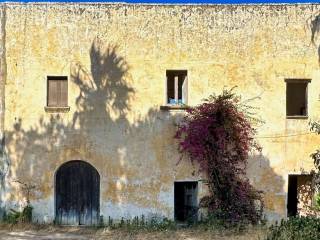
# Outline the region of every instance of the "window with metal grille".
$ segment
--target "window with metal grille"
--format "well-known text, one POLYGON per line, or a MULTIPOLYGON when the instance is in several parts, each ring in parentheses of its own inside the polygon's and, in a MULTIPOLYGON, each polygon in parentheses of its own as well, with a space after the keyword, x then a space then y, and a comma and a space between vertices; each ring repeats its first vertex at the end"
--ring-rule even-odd
POLYGON ((68 105, 68 80, 66 76, 48 76, 47 79, 47 106, 50 107, 67 107, 68 105))

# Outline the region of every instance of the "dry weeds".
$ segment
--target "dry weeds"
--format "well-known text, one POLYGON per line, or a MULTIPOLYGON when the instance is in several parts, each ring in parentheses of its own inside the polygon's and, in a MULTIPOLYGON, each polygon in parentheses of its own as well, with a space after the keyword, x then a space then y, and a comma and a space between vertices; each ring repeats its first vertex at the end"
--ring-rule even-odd
POLYGON ((98 228, 100 229, 81 227, 60 227, 49 225, 0 225, 0 240, 6 240, 21 239, 25 240, 34 239, 42 240, 55 239, 68 240, 72 239, 77 240, 87 240, 91 239, 100 240, 156 240, 160 239, 171 240, 244 240, 263 240, 266 233, 266 228, 262 227, 254 227, 247 230, 242 233, 236 233, 228 231, 220 232, 222 231, 206 230, 199 228, 181 228, 176 230, 158 231, 136 230, 117 229, 111 230, 107 228, 98 228))

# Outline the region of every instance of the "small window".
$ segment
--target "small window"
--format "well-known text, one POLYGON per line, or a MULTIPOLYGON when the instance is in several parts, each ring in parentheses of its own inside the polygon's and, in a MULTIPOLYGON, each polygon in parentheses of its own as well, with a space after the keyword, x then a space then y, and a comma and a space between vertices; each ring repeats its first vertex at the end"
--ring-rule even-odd
POLYGON ((47 106, 50 107, 67 107, 68 103, 68 81, 66 76, 48 76, 47 79, 47 106))
POLYGON ((189 221, 197 221, 198 217, 198 205, 197 201, 198 187, 198 182, 194 181, 188 181, 186 182, 175 182, 174 185, 174 210, 175 220, 178 221, 182 222, 189 221))
POLYGON ((187 104, 187 71, 185 70, 168 70, 166 71, 167 83, 167 104, 177 105, 180 104, 187 104))
POLYGON ((308 113, 307 108, 307 87, 310 80, 291 79, 287 79, 286 82, 287 86, 286 87, 286 113, 287 117, 300 117, 302 116, 307 117, 308 113))

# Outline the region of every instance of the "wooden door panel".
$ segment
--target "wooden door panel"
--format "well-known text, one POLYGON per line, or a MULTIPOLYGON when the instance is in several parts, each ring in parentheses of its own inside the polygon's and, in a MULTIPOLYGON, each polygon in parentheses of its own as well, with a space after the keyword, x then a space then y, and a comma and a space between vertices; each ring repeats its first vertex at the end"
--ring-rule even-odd
POLYGON ((56 175, 56 221, 58 224, 69 225, 90 225, 98 223, 99 211, 99 190, 100 178, 98 173, 90 164, 80 161, 72 161, 63 165, 58 171, 56 175))

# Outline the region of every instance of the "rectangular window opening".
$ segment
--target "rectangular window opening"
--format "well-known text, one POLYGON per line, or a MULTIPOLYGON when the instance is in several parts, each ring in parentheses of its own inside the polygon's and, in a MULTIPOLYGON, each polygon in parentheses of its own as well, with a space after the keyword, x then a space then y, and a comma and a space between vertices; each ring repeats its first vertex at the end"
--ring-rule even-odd
POLYGON ((168 70, 166 71, 167 83, 167 104, 171 104, 175 105, 182 104, 187 104, 187 71, 185 70, 168 70))
POLYGON ((306 117, 308 116, 307 101, 307 91, 308 83, 311 81, 309 80, 308 80, 286 79, 286 113, 287 117, 306 117))
POLYGON ((68 105, 68 81, 67 76, 47 76, 47 106, 50 107, 67 107, 68 105))
POLYGON ((182 222, 190 221, 194 222, 197 221, 198 217, 198 203, 197 199, 198 191, 198 182, 194 181, 187 181, 185 182, 175 182, 174 185, 174 209, 175 221, 182 222))

